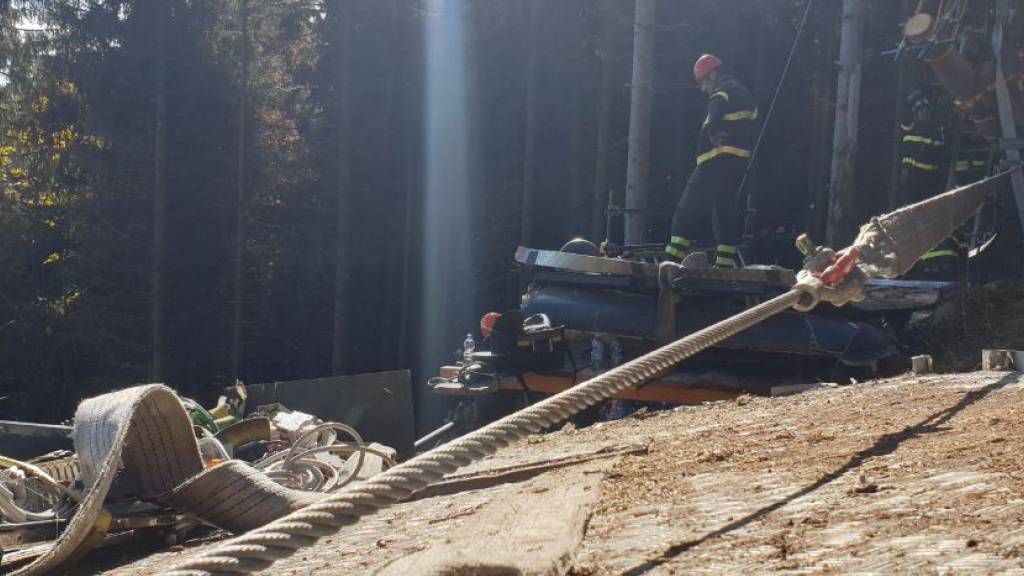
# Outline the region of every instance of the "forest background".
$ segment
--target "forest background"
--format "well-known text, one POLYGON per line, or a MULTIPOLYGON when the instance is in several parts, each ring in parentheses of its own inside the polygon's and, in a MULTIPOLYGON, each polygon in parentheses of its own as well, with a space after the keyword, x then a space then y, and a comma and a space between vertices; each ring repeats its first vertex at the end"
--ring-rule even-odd
MULTIPOLYGON (((635 5, 625 0, 0 0, 0 418, 57 421, 68 418, 80 398, 136 383, 159 381, 208 403, 235 378, 252 383, 411 368, 423 430, 444 415, 421 385, 457 348, 483 312, 516 306, 519 286, 511 261, 517 244, 554 249, 571 237, 621 240, 621 225, 606 230, 606 205, 622 205, 625 186, 635 5)), ((768 110, 808 0, 689 0, 656 3, 647 241, 664 242, 673 206, 691 169, 706 100, 691 80, 691 63, 703 52, 718 53, 768 110)), ((758 199, 756 261, 795 265, 792 239, 803 230, 822 237, 827 205, 841 0, 815 1, 747 188, 758 199)), ((854 222, 899 202, 893 186, 893 143, 901 92, 918 77, 893 59, 907 2, 867 1, 854 222)))

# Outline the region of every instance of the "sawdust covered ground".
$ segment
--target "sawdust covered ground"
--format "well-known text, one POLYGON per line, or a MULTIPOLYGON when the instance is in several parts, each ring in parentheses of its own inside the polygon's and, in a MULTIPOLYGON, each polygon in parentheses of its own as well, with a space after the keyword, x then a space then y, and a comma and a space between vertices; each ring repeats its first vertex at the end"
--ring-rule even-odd
POLYGON ((578 574, 705 573, 767 572, 972 573, 1024 571, 1024 423, 1024 393, 1020 375, 972 374, 955 376, 899 379, 840 389, 821 391, 781 400, 753 399, 741 405, 716 405, 650 420, 657 435, 650 456, 624 459, 603 487, 603 496, 593 518, 577 566, 578 574))
MULTIPOLYGON (((605 475, 582 543, 571 570, 578 575, 867 572, 874 573, 1024 573, 1024 381, 1020 375, 977 373, 919 378, 907 377, 774 399, 750 398, 655 414, 581 430, 567 430, 524 441, 475 466, 477 470, 512 466, 605 448, 649 444, 648 455, 620 457, 605 475)), ((524 482, 401 504, 277 564, 268 574, 369 574, 397 559, 447 539, 446 534, 465 529, 493 502, 521 497, 564 480, 570 471, 562 468, 524 482)), ((119 575, 163 572, 198 549, 190 548, 157 555, 110 572, 119 575)))
POLYGON ((981 349, 1024 349, 1024 280, 1004 280, 973 288, 965 294, 950 299, 940 306, 927 318, 913 325, 911 335, 917 342, 921 352, 931 354, 935 359, 937 368, 943 371, 962 372, 980 368, 981 349))

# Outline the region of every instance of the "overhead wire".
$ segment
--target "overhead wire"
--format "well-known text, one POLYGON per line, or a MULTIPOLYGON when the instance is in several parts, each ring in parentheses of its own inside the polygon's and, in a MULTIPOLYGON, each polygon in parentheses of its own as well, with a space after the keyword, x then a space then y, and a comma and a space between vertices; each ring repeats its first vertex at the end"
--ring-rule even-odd
MULTIPOLYGON (((774 113, 783 86, 786 80, 809 17, 810 12, 816 0, 807 0, 801 20, 797 28, 785 65, 775 88, 773 96, 760 128, 759 132, 736 193, 736 198, 739 199, 749 179, 751 169, 756 159, 769 123, 774 113)), ((747 236, 751 233, 749 229, 752 225, 753 216, 756 211, 753 204, 753 195, 748 198, 746 219, 744 225, 744 235, 747 236)))

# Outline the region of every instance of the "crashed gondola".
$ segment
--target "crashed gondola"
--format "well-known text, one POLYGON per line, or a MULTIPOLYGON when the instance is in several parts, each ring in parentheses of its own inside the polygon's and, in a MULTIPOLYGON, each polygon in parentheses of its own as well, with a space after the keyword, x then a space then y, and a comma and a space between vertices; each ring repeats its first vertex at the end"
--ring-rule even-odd
MULTIPOLYGON (((470 361, 444 368, 430 384, 438 394, 479 397, 505 391, 556 393, 603 370, 643 354, 662 344, 707 326, 788 290, 797 277, 794 271, 774 266, 752 266, 736 269, 666 266, 646 261, 581 253, 574 244, 557 251, 520 247, 514 256, 525 286, 518 309, 485 316, 484 343, 470 361)), ((838 374, 875 374, 881 367, 902 365, 901 330, 914 313, 930 309, 959 290, 958 282, 875 279, 868 283, 865 300, 840 309, 824 304, 809 314, 791 311, 776 316, 725 341, 655 381, 623 394, 622 399, 688 404, 734 397, 743 393, 768 394, 780 384, 835 380, 838 374)))

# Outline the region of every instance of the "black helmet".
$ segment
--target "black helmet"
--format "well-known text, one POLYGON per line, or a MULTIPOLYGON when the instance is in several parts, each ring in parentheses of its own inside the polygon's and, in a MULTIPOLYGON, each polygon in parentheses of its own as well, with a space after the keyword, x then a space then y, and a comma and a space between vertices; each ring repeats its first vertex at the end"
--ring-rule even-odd
POLYGON ((597 245, 583 238, 574 238, 563 245, 559 251, 577 254, 591 256, 599 256, 599 251, 597 245))

